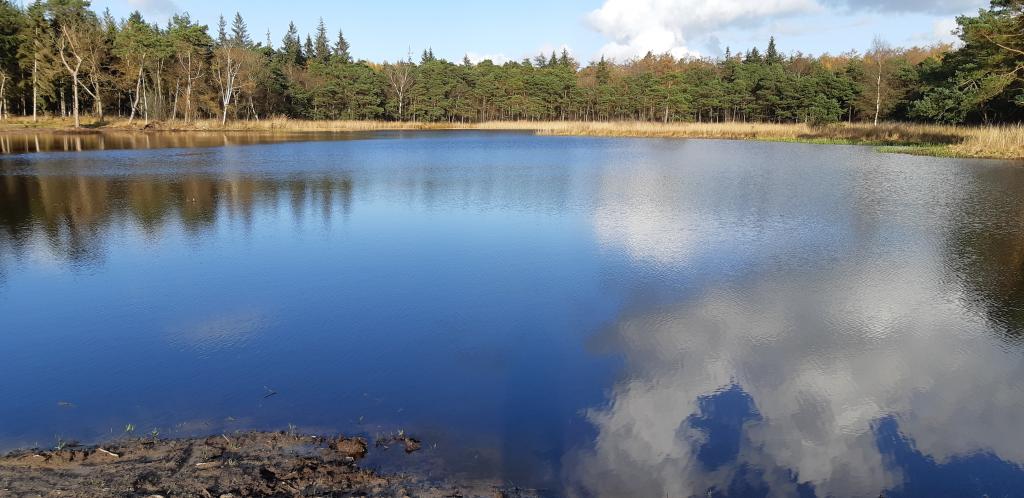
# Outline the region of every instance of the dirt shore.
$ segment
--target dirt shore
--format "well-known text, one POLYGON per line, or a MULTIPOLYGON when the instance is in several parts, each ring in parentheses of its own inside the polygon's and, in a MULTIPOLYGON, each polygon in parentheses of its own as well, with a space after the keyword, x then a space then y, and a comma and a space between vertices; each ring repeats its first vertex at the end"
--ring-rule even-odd
MULTIPOLYGON (((495 497, 536 496, 532 492, 516 489, 504 489, 483 483, 444 483, 428 482, 413 475, 384 475, 359 467, 359 461, 375 448, 362 438, 326 437, 286 433, 249 432, 200 438, 178 439, 139 438, 123 440, 97 446, 70 445, 46 450, 37 449, 16 451, 0 457, 0 497, 200 497, 204 498, 249 497, 346 496, 431 497, 476 496, 495 497)), ((420 442, 403 436, 400 442, 406 451, 418 451, 420 442)), ((393 436, 386 443, 396 443, 393 436)))

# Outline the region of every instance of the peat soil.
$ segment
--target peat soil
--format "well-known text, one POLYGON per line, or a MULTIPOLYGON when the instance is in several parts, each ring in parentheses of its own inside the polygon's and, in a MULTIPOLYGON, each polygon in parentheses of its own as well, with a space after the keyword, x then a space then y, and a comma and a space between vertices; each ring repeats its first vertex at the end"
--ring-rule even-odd
MULTIPOLYGON (((538 495, 528 490, 498 487, 487 483, 430 482, 413 475, 397 474, 385 475, 359 466, 359 461, 372 449, 365 439, 356 437, 325 437, 282 432, 248 432, 197 438, 175 439, 132 438, 97 446, 79 446, 73 443, 50 449, 19 450, 0 457, 0 497, 196 497, 209 498, 314 496, 319 497, 376 496, 413 497, 532 497, 538 495)), ((396 445, 408 452, 419 451, 420 441, 400 433, 378 442, 375 446, 396 445)))

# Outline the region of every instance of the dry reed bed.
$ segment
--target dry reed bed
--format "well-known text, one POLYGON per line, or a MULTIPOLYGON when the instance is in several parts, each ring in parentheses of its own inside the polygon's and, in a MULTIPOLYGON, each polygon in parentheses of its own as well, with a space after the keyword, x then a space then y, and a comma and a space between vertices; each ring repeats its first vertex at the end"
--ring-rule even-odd
MULTIPOLYGON (((557 135, 619 137, 698 138, 788 141, 896 146, 886 150, 948 156, 1011 159, 1024 159, 1024 125, 969 127, 900 123, 884 123, 877 126, 866 123, 843 123, 814 128, 803 124, 740 123, 663 123, 640 122, 510 121, 475 123, 434 123, 379 121, 334 121, 298 120, 283 118, 229 122, 225 127, 217 120, 151 122, 147 125, 140 118, 129 124, 127 119, 115 118, 98 125, 94 120, 83 121, 84 126, 101 130, 225 131, 278 132, 345 132, 391 130, 446 130, 459 129, 531 131, 543 135, 557 135)), ((35 122, 22 118, 0 122, 0 131, 22 131, 67 128, 70 121, 50 118, 35 122)))

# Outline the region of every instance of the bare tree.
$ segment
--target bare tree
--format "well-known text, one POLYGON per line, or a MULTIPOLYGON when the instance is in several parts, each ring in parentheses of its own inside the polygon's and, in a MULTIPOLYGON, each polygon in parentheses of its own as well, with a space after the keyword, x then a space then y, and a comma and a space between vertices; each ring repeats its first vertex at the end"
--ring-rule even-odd
POLYGON ((74 128, 80 128, 79 103, 79 76, 84 60, 81 50, 82 43, 81 36, 81 26, 76 26, 67 21, 60 21, 59 26, 60 36, 58 44, 58 52, 62 63, 72 79, 74 128))
MULTIPOLYGON (((135 117, 143 91, 143 77, 146 54, 142 53, 139 57, 138 62, 138 70, 135 79, 135 89, 133 93, 130 92, 132 100, 129 122, 130 125, 135 117)), ((148 119, 148 112, 147 114, 147 121, 148 119)))
POLYGON ((404 103, 407 94, 414 82, 412 71, 412 63, 407 61, 391 64, 385 63, 384 70, 390 85, 395 93, 398 101, 398 116, 400 122, 404 119, 404 103))
POLYGON ((101 83, 107 79, 103 66, 109 49, 102 31, 98 29, 88 30, 87 35, 83 41, 85 45, 85 58, 89 85, 82 84, 82 88, 93 98, 95 113, 101 122, 104 118, 104 113, 101 89, 101 83))
POLYGON ((204 75, 204 67, 202 57, 198 57, 194 50, 190 47, 183 50, 179 50, 176 55, 180 67, 185 76, 185 85, 184 94, 185 98, 184 107, 184 119, 186 123, 190 121, 193 111, 192 100, 194 84, 198 80, 204 75))
POLYGON ((885 64, 892 54, 892 49, 887 42, 876 36, 873 40, 871 51, 868 53, 872 61, 872 67, 876 71, 875 78, 875 102, 874 125, 878 126, 882 104, 883 90, 883 79, 885 64))
POLYGON ((248 112, 251 117, 259 122, 259 116, 254 103, 254 96, 259 89, 261 82, 266 80, 269 76, 266 61, 263 56, 259 52, 252 50, 244 50, 239 53, 240 58, 239 63, 240 68, 237 87, 239 95, 245 94, 248 101, 248 112))
POLYGON ((218 47, 215 51, 215 57, 213 69, 213 73, 219 88, 219 96, 222 106, 222 126, 226 124, 228 109, 237 90, 237 80, 241 67, 241 55, 239 51, 244 49, 235 46, 230 42, 218 47))
POLYGON ((129 125, 135 118, 141 103, 144 117, 148 123, 148 106, 145 101, 146 93, 146 65, 154 56, 157 36, 152 27, 144 22, 140 17, 133 15, 125 21, 114 40, 114 53, 117 57, 119 68, 120 80, 119 85, 124 92, 128 94, 130 101, 129 125))

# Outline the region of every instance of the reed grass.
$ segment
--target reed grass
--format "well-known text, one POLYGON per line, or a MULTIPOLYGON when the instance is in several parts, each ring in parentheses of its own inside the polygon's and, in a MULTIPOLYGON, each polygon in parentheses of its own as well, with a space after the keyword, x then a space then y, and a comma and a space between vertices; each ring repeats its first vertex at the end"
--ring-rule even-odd
MULTIPOLYGON (((225 127, 217 120, 145 122, 139 118, 130 123, 125 118, 113 118, 100 123, 91 118, 83 118, 83 126, 88 130, 305 132, 345 132, 391 130, 522 130, 544 135, 568 136, 683 138, 728 139, 871 145, 879 147, 881 151, 941 156, 1010 159, 1024 159, 1024 125, 1009 125, 974 127, 903 123, 884 123, 876 126, 868 123, 841 123, 819 127, 802 124, 742 123, 658 123, 629 121, 613 122, 543 121, 503 121, 476 123, 428 123, 418 122, 299 120, 277 117, 263 120, 230 121, 225 127)), ((0 121, 0 132, 8 132, 47 129, 66 131, 70 124, 70 119, 44 118, 34 122, 26 117, 0 121)))

